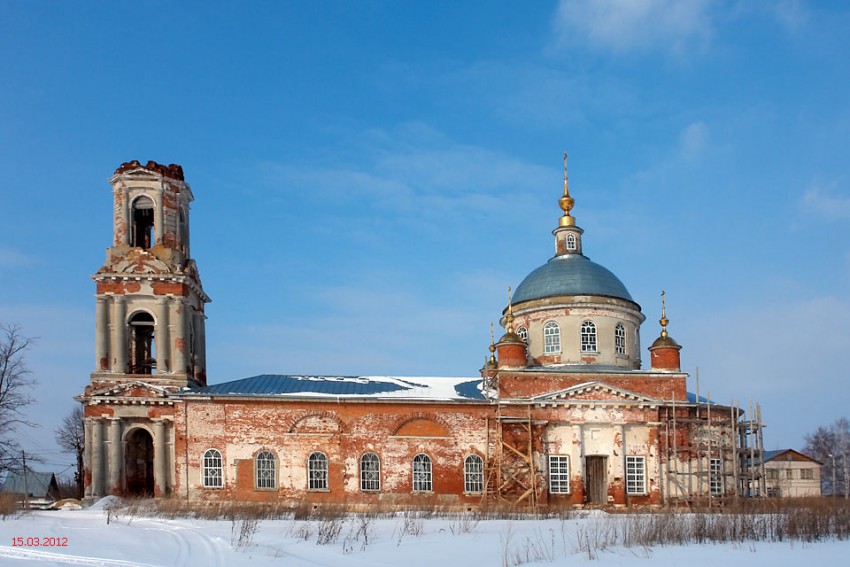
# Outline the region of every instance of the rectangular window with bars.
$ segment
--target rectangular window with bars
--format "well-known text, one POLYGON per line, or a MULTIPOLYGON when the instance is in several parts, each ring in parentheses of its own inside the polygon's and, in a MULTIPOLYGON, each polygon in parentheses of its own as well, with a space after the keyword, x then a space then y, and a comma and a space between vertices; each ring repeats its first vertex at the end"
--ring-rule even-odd
POLYGON ((645 457, 641 456, 626 456, 626 490, 628 495, 641 495, 646 494, 646 464, 645 457))
POLYGON ((719 496, 723 494, 722 460, 719 458, 711 458, 709 463, 710 481, 710 494, 713 496, 719 496))
POLYGON ((555 494, 566 494, 570 492, 569 463, 569 457, 565 455, 549 455, 549 492, 555 494))

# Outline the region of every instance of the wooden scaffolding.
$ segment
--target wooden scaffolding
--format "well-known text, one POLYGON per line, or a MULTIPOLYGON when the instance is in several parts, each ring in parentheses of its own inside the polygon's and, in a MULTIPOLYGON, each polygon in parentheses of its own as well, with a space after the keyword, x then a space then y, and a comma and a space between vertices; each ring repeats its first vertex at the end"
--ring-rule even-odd
POLYGON ((488 418, 487 431, 493 437, 488 440, 488 462, 487 485, 484 497, 491 499, 499 505, 505 505, 511 508, 523 508, 533 512, 537 510, 539 496, 538 482, 534 456, 535 446, 535 424, 532 418, 532 404, 524 404, 525 407, 498 403, 496 418, 488 418))
POLYGON ((690 504, 698 500, 713 505, 722 503, 730 498, 765 496, 761 411, 759 406, 750 404, 750 413, 744 414, 738 404, 722 405, 712 402, 709 394, 704 398, 699 396, 697 380, 697 394, 693 401, 673 401, 662 408, 661 452, 664 457, 662 463, 664 481, 662 485, 664 504, 683 501, 690 504))

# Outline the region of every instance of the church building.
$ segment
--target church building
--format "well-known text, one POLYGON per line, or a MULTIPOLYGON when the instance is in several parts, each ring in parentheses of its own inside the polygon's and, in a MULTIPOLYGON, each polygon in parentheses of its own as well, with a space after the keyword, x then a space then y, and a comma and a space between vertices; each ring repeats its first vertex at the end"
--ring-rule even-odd
POLYGON ((720 405, 688 391, 688 376, 680 367, 680 346, 669 334, 663 292, 659 327, 643 364, 640 334, 645 315, 618 277, 584 255, 584 233, 571 213, 575 203, 569 191, 565 157, 563 194, 558 201, 561 213, 554 230, 554 256, 524 278, 500 313, 504 334, 490 344, 490 357, 480 371, 467 377, 413 377, 262 375, 219 384, 207 384, 205 346, 206 296, 190 248, 190 205, 194 197, 180 166, 124 162, 109 180, 113 190, 113 239, 104 264, 93 277, 96 284, 95 366, 85 391, 76 398, 85 406, 85 498, 90 501, 109 494, 179 499, 191 503, 230 501, 357 508, 470 510, 496 506, 540 510, 587 506, 631 506, 747 495, 758 492, 762 476, 746 467, 761 449, 760 425, 733 405, 720 405))

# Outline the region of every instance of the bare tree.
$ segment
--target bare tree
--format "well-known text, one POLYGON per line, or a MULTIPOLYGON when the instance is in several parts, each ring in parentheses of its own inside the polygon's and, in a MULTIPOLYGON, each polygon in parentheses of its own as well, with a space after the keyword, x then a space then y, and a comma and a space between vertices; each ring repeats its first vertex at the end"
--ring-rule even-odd
POLYGON ((20 447, 15 435, 16 429, 20 426, 35 426, 24 417, 23 409, 34 401, 30 391, 35 382, 25 364, 24 353, 33 343, 32 339, 22 336, 18 325, 0 323, 0 471, 19 468, 20 462, 20 447))
POLYGON ((83 459, 85 443, 84 418, 85 418, 83 406, 78 404, 73 409, 69 414, 64 417, 61 424, 55 431, 55 439, 57 443, 63 450, 74 453, 76 457, 76 465, 75 482, 77 498, 82 498, 83 494, 83 459))
POLYGON ((828 426, 821 426, 813 433, 805 436, 806 444, 804 451, 822 463, 822 484, 825 488, 825 493, 835 496, 842 495, 846 498, 850 498, 850 421, 843 417, 828 426))

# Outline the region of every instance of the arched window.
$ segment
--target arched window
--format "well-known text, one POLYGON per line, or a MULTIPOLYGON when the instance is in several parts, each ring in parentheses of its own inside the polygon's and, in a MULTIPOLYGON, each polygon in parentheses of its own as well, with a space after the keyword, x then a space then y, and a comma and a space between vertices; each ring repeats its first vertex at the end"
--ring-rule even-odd
POLYGON ((412 463, 413 481, 413 492, 429 492, 433 490, 432 479, 432 465, 430 457, 424 454, 417 454, 414 458, 412 463))
POLYGON ((566 238, 566 246, 567 250, 573 251, 576 250, 576 239, 574 235, 572 234, 568 234, 566 238))
POLYGON ((480 456, 472 454, 466 457, 464 464, 464 491, 470 493, 479 493, 483 492, 484 484, 484 473, 483 460, 480 456))
POLYGON ((591 321, 584 321, 581 326, 581 352, 597 352, 597 336, 595 324, 591 321))
POLYGON ((624 325, 618 323, 615 328, 615 332, 614 336, 615 342, 615 354, 626 354, 626 333, 624 325))
POLYGON ((528 341, 528 333, 527 329, 523 326, 520 326, 517 330, 517 334, 527 345, 528 341))
POLYGON ((261 489, 272 489, 276 487, 276 460, 274 455, 268 451, 262 451, 256 456, 255 463, 255 487, 261 489))
POLYGON ((360 460, 360 469, 361 491, 380 491, 380 460, 376 454, 370 452, 363 455, 360 460))
POLYGON ((311 490, 328 490, 328 461, 326 455, 320 452, 312 452, 308 459, 308 488, 311 490))
POLYGON ((146 312, 137 312, 129 320, 130 341, 129 374, 154 374, 156 370, 156 362, 154 332, 155 326, 153 316, 146 312))
POLYGON ((549 321, 544 326, 543 332, 544 336, 544 354, 556 354, 561 352, 560 335, 560 330, 558 324, 553 321, 549 321))
POLYGON ((202 478, 203 486, 209 488, 219 488, 223 486, 223 481, 222 458, 221 453, 215 449, 209 449, 204 453, 202 465, 202 478))
POLYGON ((145 249, 149 249, 154 245, 153 241, 154 215, 154 203, 148 196, 140 196, 132 202, 132 234, 131 246, 145 249))

